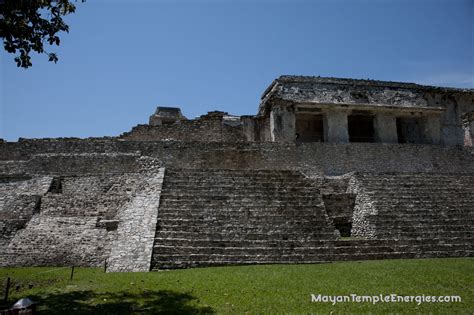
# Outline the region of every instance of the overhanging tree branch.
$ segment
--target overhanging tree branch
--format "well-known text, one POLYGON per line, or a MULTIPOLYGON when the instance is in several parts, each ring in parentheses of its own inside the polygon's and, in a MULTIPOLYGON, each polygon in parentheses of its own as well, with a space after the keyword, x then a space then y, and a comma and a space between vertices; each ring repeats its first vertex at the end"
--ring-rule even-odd
MULTIPOLYGON (((76 8, 72 1, 68 0, 0 0, 0 36, 3 40, 5 50, 10 53, 14 54, 18 54, 14 59, 18 67, 28 68, 32 65, 30 55, 31 51, 48 55, 48 60, 56 63, 58 59, 55 53, 49 53, 44 50, 44 40, 50 45, 60 45, 60 39, 57 34, 61 32, 69 32, 69 27, 63 20, 63 16, 74 13, 76 8)), ((80 0, 82 3, 86 0, 80 0)))

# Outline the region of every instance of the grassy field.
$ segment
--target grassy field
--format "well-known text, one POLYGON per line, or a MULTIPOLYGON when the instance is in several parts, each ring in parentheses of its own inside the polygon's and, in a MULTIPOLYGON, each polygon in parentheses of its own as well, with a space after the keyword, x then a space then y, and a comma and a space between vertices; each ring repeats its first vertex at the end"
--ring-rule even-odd
POLYGON ((12 277, 12 285, 9 304, 26 295, 38 303, 41 314, 127 314, 131 313, 150 314, 164 313, 201 314, 207 313, 226 314, 278 314, 285 313, 306 314, 311 313, 332 314, 360 313, 383 314, 387 313, 416 314, 474 314, 474 258, 452 259, 397 260, 353 262, 312 265, 278 265, 205 268, 144 273, 104 273, 102 269, 76 268, 73 280, 68 280, 72 269, 36 268, 24 268, 0 269, 0 280, 4 283, 6 277, 12 277), (382 294, 446 296, 455 295, 462 297, 462 302, 440 303, 424 303, 419 305, 415 302, 401 303, 365 303, 345 302, 336 304, 311 301, 311 294, 334 295, 378 295, 382 294))

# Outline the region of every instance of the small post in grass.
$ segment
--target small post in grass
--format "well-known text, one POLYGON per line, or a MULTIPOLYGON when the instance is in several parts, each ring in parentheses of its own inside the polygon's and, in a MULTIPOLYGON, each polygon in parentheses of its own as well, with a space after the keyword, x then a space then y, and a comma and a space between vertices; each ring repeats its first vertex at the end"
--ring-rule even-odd
POLYGON ((4 298, 4 303, 6 304, 8 300, 8 297, 11 280, 9 276, 7 279, 4 298))
POLYGON ((104 264, 104 273, 106 273, 107 267, 107 259, 105 259, 104 264))
POLYGON ((73 280, 74 270, 74 266, 72 266, 70 277, 70 280, 73 280))

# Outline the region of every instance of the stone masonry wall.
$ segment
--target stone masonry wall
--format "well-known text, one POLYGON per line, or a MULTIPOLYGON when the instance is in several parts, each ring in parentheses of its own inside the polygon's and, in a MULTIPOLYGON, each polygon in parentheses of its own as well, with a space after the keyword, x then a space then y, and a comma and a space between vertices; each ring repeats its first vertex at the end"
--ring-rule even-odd
POLYGON ((143 165, 144 155, 156 165, 180 168, 283 169, 297 169, 309 174, 339 175, 355 171, 366 172, 427 172, 450 173, 474 173, 473 155, 467 150, 460 147, 446 147, 434 145, 361 143, 342 144, 316 143, 295 144, 291 143, 248 143, 186 142, 164 141, 157 142, 137 141, 99 140, 90 141, 86 140, 37 140, 0 144, 0 169, 7 174, 19 173, 17 160, 22 165, 20 173, 31 173, 56 174, 62 172, 69 174, 131 172, 146 169, 150 166, 143 165), (87 156, 85 152, 94 152, 104 159, 94 160, 93 156, 87 156), (55 156, 38 154, 48 153, 52 151, 58 152, 55 156))
POLYGON ((242 126, 234 126, 227 124, 223 121, 223 113, 218 112, 206 115, 194 120, 181 120, 173 124, 156 126, 154 125, 139 125, 135 127, 129 132, 124 133, 119 138, 127 140, 152 141, 168 140, 175 141, 197 141, 202 142, 213 141, 224 142, 245 141, 242 126))
POLYGON ((117 216, 118 224, 117 236, 111 247, 111 252, 108 261, 107 272, 145 272, 150 270, 150 265, 152 256, 153 246, 156 228, 156 223, 158 219, 158 210, 162 185, 164 177, 164 167, 154 174, 150 174, 143 182, 137 192, 129 202, 121 208, 117 216))
POLYGON ((52 178, 48 177, 7 176, 0 176, 0 256, 5 256, 5 250, 17 231, 24 228, 34 214, 38 212, 41 205, 41 198, 48 190, 51 184, 52 178))
POLYGON ((56 265, 95 266, 103 265, 110 252, 110 247, 117 234, 117 213, 122 206, 126 205, 146 176, 142 174, 109 175, 70 177, 61 177, 52 182, 50 191, 42 196, 40 208, 33 213, 30 220, 15 233, 8 243, 2 246, 2 255, 0 255, 0 266, 11 266, 15 265, 28 266, 56 265))
POLYGON ((260 105, 259 114, 264 116, 270 110, 271 106, 279 104, 296 104, 300 103, 309 104, 326 104, 341 105, 364 106, 369 105, 375 107, 388 106, 401 109, 412 108, 415 112, 417 108, 444 108, 441 118, 441 138, 442 144, 451 146, 463 144, 462 125, 461 115, 474 109, 474 91, 470 89, 461 89, 424 86, 410 83, 388 82, 369 80, 360 80, 295 76, 281 76, 271 84, 262 97, 262 101, 260 105))
POLYGON ((402 174, 398 173, 376 174, 362 173, 353 175, 348 190, 357 195, 353 216, 353 224, 352 231, 354 236, 369 238, 386 239, 417 239, 436 240, 445 245, 450 244, 452 253, 456 250, 470 250, 472 255, 472 240, 473 236, 472 227, 474 212, 472 201, 472 196, 474 192, 474 176, 457 174, 434 174, 418 173, 402 174), (458 249, 454 245, 459 245, 458 249))

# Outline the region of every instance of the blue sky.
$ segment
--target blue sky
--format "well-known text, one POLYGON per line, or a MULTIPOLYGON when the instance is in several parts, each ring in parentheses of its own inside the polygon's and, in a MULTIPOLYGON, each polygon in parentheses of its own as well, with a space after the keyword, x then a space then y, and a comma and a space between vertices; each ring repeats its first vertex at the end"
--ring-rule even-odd
POLYGON ((119 134, 140 123, 147 123, 148 117, 158 105, 179 106, 189 119, 212 110, 220 110, 235 114, 255 114, 261 94, 272 80, 283 74, 328 76, 414 82, 423 84, 474 88, 474 0, 392 0, 317 1, 252 0, 191 1, 89 0, 77 4, 77 12, 67 18, 71 33, 61 35, 61 46, 48 49, 59 54, 59 64, 48 63, 46 56, 33 55, 33 67, 26 70, 17 68, 10 54, 0 51, 0 137, 14 142, 18 138, 111 136, 119 134))

